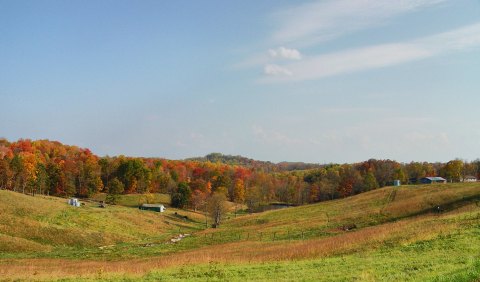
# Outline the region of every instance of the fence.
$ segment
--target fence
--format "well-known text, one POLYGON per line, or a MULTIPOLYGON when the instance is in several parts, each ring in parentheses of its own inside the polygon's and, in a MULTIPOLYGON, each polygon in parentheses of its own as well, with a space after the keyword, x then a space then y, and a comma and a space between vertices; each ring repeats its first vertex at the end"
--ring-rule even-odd
POLYGON ((196 235, 202 237, 206 240, 218 243, 226 242, 245 241, 261 241, 265 242, 269 241, 273 242, 275 241, 298 240, 303 240, 315 237, 316 238, 322 237, 326 237, 333 234, 324 230, 296 230, 292 231, 289 230, 285 231, 256 232, 254 231, 250 232, 228 233, 219 232, 217 233, 207 233, 196 235))

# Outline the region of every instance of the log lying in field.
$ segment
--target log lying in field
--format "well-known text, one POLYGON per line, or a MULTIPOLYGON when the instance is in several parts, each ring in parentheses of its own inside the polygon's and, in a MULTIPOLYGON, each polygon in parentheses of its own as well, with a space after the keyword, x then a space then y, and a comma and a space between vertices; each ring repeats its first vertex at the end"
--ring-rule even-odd
POLYGON ((342 226, 341 225, 341 229, 345 231, 349 231, 357 228, 356 224, 347 224, 342 226))

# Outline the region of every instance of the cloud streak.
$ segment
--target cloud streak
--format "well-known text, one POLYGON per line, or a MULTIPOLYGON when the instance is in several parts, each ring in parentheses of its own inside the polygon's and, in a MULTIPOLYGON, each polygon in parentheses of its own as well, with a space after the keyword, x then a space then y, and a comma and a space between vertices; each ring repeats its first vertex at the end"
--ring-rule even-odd
POLYGON ((273 14, 273 19, 278 23, 278 27, 272 36, 272 41, 281 44, 309 45, 334 39, 350 33, 384 24, 391 18, 404 14, 441 4, 447 0, 398 0, 394 1, 388 0, 331 0, 327 1, 316 1, 282 10, 278 11, 273 14))
POLYGON ((256 54, 239 63, 235 64, 233 67, 238 69, 256 67, 260 65, 272 64, 272 63, 280 61, 297 60, 302 60, 302 55, 300 51, 293 48, 288 48, 282 46, 274 49, 269 49, 261 53, 256 54))
POLYGON ((300 52, 296 49, 291 49, 283 47, 280 47, 276 49, 270 49, 269 52, 270 57, 275 58, 290 59, 294 60, 298 60, 302 58, 300 52))
POLYGON ((264 67, 264 72, 266 75, 279 76, 277 75, 283 76, 291 76, 292 74, 292 72, 288 69, 275 64, 269 64, 264 67))
POLYGON ((362 71, 392 66, 455 52, 468 50, 480 46, 480 23, 476 23, 468 26, 420 39, 404 42, 377 45, 320 55, 310 57, 299 62, 283 65, 278 67, 288 70, 288 75, 284 75, 280 72, 275 73, 275 76, 267 76, 261 79, 260 82, 268 83, 292 81, 301 81, 319 79, 326 77, 362 71))

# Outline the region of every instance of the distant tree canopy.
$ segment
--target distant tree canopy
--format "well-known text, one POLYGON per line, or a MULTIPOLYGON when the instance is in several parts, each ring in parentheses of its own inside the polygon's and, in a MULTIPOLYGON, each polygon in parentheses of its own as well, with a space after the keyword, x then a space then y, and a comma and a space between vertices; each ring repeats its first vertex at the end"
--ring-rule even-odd
POLYGON ((393 184, 393 180, 399 180, 403 183, 418 183, 421 178, 428 176, 442 176, 450 182, 462 181, 467 175, 480 176, 480 160, 469 162, 457 159, 444 163, 432 163, 422 162, 400 163, 395 161, 371 159, 363 162, 350 164, 328 164, 282 163, 276 164, 269 162, 257 161, 239 156, 228 156, 217 153, 210 154, 205 157, 185 160, 169 160, 157 158, 108 157, 98 157, 88 149, 65 145, 55 141, 20 139, 14 143, 0 138, 0 188, 24 193, 53 195, 65 197, 69 196, 88 197, 101 191, 112 195, 134 193, 169 193, 172 197, 172 205, 179 207, 188 207, 195 208, 205 207, 209 197, 216 193, 223 194, 230 201, 247 205, 250 209, 255 210, 274 201, 298 205, 345 197, 393 184))

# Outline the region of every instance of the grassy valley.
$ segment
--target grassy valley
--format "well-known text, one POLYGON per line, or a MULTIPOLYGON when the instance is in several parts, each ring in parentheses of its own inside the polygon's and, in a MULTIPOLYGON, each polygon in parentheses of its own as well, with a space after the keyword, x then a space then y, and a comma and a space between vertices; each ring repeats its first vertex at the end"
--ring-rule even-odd
POLYGON ((304 280, 397 280, 470 281, 480 274, 480 184, 460 184, 387 187, 348 198, 310 205, 235 217, 232 213, 220 228, 204 230, 203 214, 170 209, 164 214, 140 211, 134 208, 115 206, 102 209, 91 203, 76 209, 66 205, 64 199, 49 197, 32 197, 1 190, 1 246, 0 273, 4 279, 80 279, 101 279, 114 281, 119 279, 166 280, 296 280, 300 277, 304 280), (168 240, 179 233, 192 234, 174 245, 168 240))

